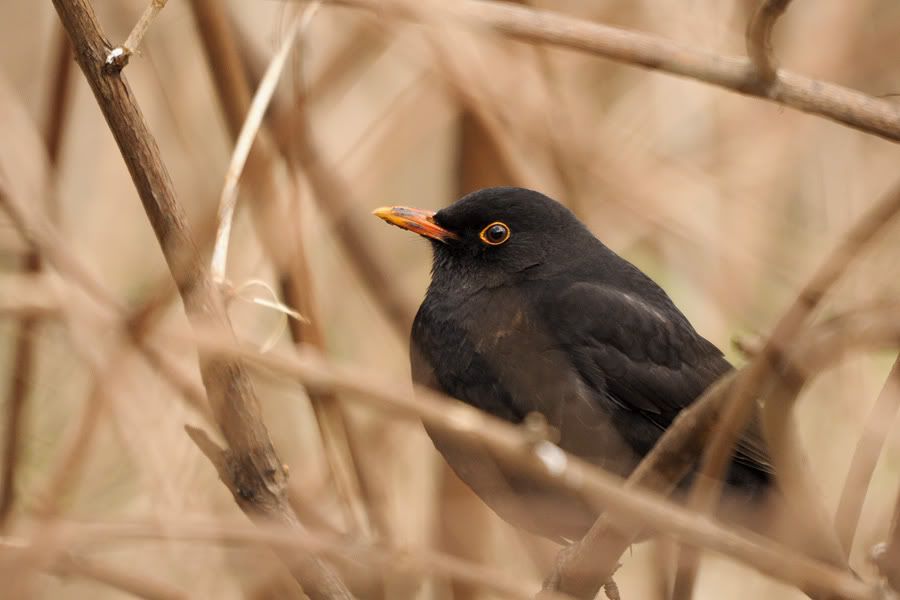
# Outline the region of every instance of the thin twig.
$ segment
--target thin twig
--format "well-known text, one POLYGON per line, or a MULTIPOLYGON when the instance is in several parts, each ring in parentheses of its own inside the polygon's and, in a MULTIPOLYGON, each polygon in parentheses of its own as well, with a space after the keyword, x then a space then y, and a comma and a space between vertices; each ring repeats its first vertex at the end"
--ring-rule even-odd
MULTIPOLYGON (((452 3, 431 4, 432 9, 474 25, 490 28, 510 37, 536 43, 546 43, 594 54, 625 63, 702 81, 743 94, 760 97, 805 112, 819 115, 844 125, 894 141, 900 141, 900 107, 890 103, 838 85, 812 79, 782 70, 771 85, 763 92, 755 82, 755 71, 750 60, 746 58, 719 55, 689 47, 654 36, 602 25, 548 11, 527 8, 489 0, 462 0, 452 3)), ((336 3, 373 10, 377 13, 413 19, 419 11, 395 2, 390 5, 374 0, 332 0, 336 3)))
MULTIPOLYGON (((438 575, 469 583, 481 589, 504 597, 529 600, 532 582, 513 577, 499 570, 425 548, 397 548, 362 542, 341 536, 307 533, 298 535, 273 527, 250 527, 234 523, 226 524, 195 521, 175 517, 166 521, 172 525, 168 531, 160 531, 158 527, 140 522, 108 523, 69 523, 63 534, 69 544, 87 545, 126 540, 158 540, 244 546, 266 546, 279 548, 288 553, 312 552, 342 558, 357 564, 369 564, 383 571, 406 575, 438 575)), ((568 596, 557 594, 551 600, 572 600, 568 596)))
POLYGON ((876 546, 872 551, 872 558, 882 575, 895 592, 900 592, 900 489, 898 492, 887 541, 876 546))
POLYGON ((113 70, 121 70, 128 62, 130 57, 137 52, 145 34, 153 21, 166 4, 168 0, 149 0, 149 4, 146 8, 123 44, 111 50, 107 56, 106 61, 107 67, 113 70))
POLYGON ((219 205, 219 228, 216 235, 210 269, 214 281, 221 284, 226 280, 226 269, 227 253, 237 196, 237 185, 254 141, 291 50, 295 41, 309 25, 321 2, 312 2, 300 13, 295 17, 284 38, 280 47, 272 59, 259 85, 244 119, 242 128, 238 136, 226 174, 219 205))
POLYGON ((851 550, 862 510, 876 465, 891 429, 890 424, 894 422, 900 409, 900 357, 893 365, 866 421, 853 455, 835 516, 835 527, 843 547, 849 556, 851 550))
MULTIPOLYGON (((5 529, 12 510, 15 496, 16 473, 23 436, 23 418, 26 401, 32 384, 35 339, 39 317, 35 314, 23 315, 18 325, 13 348, 13 358, 6 397, 6 417, 3 429, 4 435, 2 462, 2 472, 0 472, 0 530, 5 529)), ((41 265, 38 253, 32 249, 27 252, 23 260, 23 272, 33 274, 39 272, 41 265)))

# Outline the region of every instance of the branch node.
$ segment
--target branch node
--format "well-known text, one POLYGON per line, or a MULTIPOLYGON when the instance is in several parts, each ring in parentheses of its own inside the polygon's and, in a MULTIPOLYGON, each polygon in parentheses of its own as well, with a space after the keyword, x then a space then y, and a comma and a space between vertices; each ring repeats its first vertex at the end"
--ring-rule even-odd
POLYGON ((128 63, 132 52, 123 46, 118 46, 109 52, 104 62, 103 73, 107 75, 118 75, 128 63))

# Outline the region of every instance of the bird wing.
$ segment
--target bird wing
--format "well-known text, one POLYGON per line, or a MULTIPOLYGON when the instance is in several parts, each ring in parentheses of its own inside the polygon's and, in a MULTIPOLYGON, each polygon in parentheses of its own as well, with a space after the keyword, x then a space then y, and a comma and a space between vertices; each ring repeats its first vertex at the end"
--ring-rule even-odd
MULTIPOLYGON (((698 334, 683 315, 661 290, 655 289, 652 294, 632 292, 597 284, 578 282, 558 289, 549 297, 545 297, 541 312, 550 317, 550 324, 560 345, 566 350, 582 379, 607 407, 611 404, 618 410, 628 442, 642 454, 648 451, 681 410, 698 398, 706 388, 732 368, 718 348, 698 334)), ((758 421, 752 421, 744 432, 735 450, 735 461, 767 473, 773 471, 758 421)))

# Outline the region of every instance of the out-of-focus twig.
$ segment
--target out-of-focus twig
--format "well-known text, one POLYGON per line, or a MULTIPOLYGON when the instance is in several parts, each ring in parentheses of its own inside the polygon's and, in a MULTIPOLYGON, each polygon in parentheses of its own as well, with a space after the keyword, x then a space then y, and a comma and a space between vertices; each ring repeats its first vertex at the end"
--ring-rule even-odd
MULTIPOLYGON (((157 145, 145 122, 132 93, 120 72, 110 72, 104 65, 106 50, 104 38, 89 0, 54 0, 54 6, 71 39, 76 59, 91 87, 126 163, 184 303, 187 314, 194 324, 212 323, 226 331, 231 330, 222 301, 205 268, 181 207, 176 198, 170 177, 162 162, 157 145)), ((230 447, 223 456, 230 466, 226 483, 232 491, 239 506, 251 517, 265 522, 274 521, 290 527, 300 526, 286 499, 286 472, 276 453, 260 414, 259 404, 242 361, 201 356, 201 372, 213 412, 230 447)), ((317 558, 310 556, 297 561, 292 560, 293 574, 311 598, 332 599, 353 597, 331 569, 317 558)))
MULTIPOLYGON (((290 128, 281 122, 281 127, 263 127, 249 152, 246 175, 254 194, 253 213, 263 246, 274 263, 284 302, 305 317, 304 321, 291 319, 288 326, 295 343, 306 342, 324 350, 324 335, 312 292, 312 284, 300 230, 297 191, 293 186, 287 194, 276 182, 276 167, 280 160, 271 143, 272 129, 286 135, 290 128)), ((251 108, 250 86, 245 74, 246 70, 223 5, 215 0, 192 0, 190 4, 224 112, 228 128, 234 138, 238 138, 246 115, 251 108)), ((333 396, 308 391, 317 421, 329 467, 339 496, 347 514, 347 521, 355 530, 371 535, 371 527, 362 492, 361 478, 352 448, 351 438, 343 412, 333 396)))
MULTIPOLYGON (((505 572, 425 548, 396 548, 351 540, 341 536, 308 533, 300 536, 274 527, 250 527, 239 524, 224 524, 173 518, 171 531, 161 531, 156 527, 140 522, 108 523, 69 523, 63 534, 69 543, 90 544, 119 543, 123 540, 158 540, 218 544, 279 547, 286 552, 314 552, 344 558, 356 564, 368 564, 383 571, 405 575, 436 575, 465 582, 501 597, 529 600, 532 582, 511 576, 505 572)), ((571 600, 568 596, 557 594, 550 600, 571 600)))
MULTIPOLYGON (((49 82, 48 103, 46 109, 44 121, 44 136, 49 166, 54 169, 58 164, 71 95, 70 84, 73 61, 71 44, 65 31, 59 26, 57 36, 52 77, 49 82)), ((54 220, 58 220, 57 208, 51 203, 49 213, 54 220)))
POLYGON ((875 546, 872 552, 872 558, 882 575, 895 592, 900 592, 900 490, 898 492, 887 542, 875 546))
MULTIPOLYGON (((720 480, 731 457, 735 443, 751 415, 756 399, 769 377, 782 362, 783 353, 791 341, 802 329, 826 293, 843 274, 864 248, 885 229, 900 210, 900 185, 895 185, 888 193, 865 213, 842 237, 778 321, 758 354, 741 373, 736 382, 729 404, 704 453, 701 463, 700 475, 692 489, 690 503, 693 507, 709 511, 718 498, 718 487, 713 483, 720 480)), ((766 410, 784 410, 787 408, 773 406, 766 410)))
MULTIPOLYGON (((718 55, 689 47, 654 36, 602 25, 552 12, 487 0, 463 0, 452 3, 431 4, 432 12, 444 10, 446 15, 479 26, 487 27, 514 38, 530 42, 551 44, 599 55, 617 61, 702 81, 744 94, 756 96, 806 112, 819 115, 842 124, 894 141, 900 141, 900 108, 890 103, 838 85, 812 79, 782 70, 763 93, 755 83, 754 69, 749 59, 718 55)), ((340 4, 357 7, 406 18, 414 18, 420 9, 410 10, 406 3, 394 3, 390 5, 374 0, 333 0, 340 4)))
MULTIPOLYGON (((23 314, 15 336, 12 365, 6 404, 6 418, 3 429, 4 439, 0 480, 0 531, 4 528, 12 509, 15 495, 16 471, 19 458, 25 406, 34 370, 35 346, 39 317, 38 313, 23 314)), ((55 33, 56 50, 53 77, 50 81, 45 121, 44 138, 48 165, 53 177, 58 160, 68 107, 72 54, 68 37, 63 29, 59 28, 55 33)), ((27 274, 38 274, 42 268, 40 254, 34 247, 29 247, 22 259, 22 271, 27 274)), ((48 211, 58 218, 58 211, 55 200, 48 202, 48 211)))
POLYGON ((774 59, 771 55, 772 51, 771 37, 776 20, 785 12, 791 0, 760 0, 758 7, 749 22, 746 34, 747 51, 761 83, 767 85, 776 79, 776 67, 774 59))
POLYGON ((843 488, 835 517, 835 527, 843 547, 849 556, 861 514, 874 470, 890 431, 890 424, 894 422, 900 409, 900 357, 894 363, 865 423, 864 428, 857 443, 843 488))
MULTIPOLYGON (((137 573, 132 569, 126 570, 69 552, 59 554, 54 562, 47 566, 48 571, 60 577, 65 578, 74 576, 98 582, 136 597, 151 600, 188 600, 189 594, 167 583, 137 573)), ((3 538, 0 542, 0 553, 4 558, 17 557, 35 550, 26 543, 19 543, 3 538)))
POLYGON ((411 326, 415 312, 414 305, 404 292, 395 284, 391 271, 377 252, 373 252, 367 240, 365 230, 351 207, 360 206, 355 200, 356 195, 350 187, 320 153, 315 141, 306 106, 301 101, 296 108, 295 143, 299 162, 311 187, 318 206, 326 216, 331 227, 348 257, 351 265, 362 283, 384 312, 394 329, 405 337, 411 326))
POLYGON ((237 187, 252 146, 295 40, 310 23, 320 4, 315 2, 308 5, 306 9, 295 17, 278 50, 271 60, 243 119, 243 124, 237 138, 225 179, 219 205, 219 226, 213 251, 211 266, 211 274, 217 283, 225 283, 227 254, 237 197, 237 187))
MULTIPOLYGON (((35 336, 37 332, 38 316, 34 313, 23 315, 18 325, 13 348, 13 358, 6 397, 6 417, 3 428, 4 436, 2 462, 0 476, 0 530, 4 529, 12 510, 15 494, 16 472, 19 459, 25 406, 29 391, 33 382, 35 336)), ((30 249, 24 257, 22 266, 23 272, 33 274, 39 272, 41 264, 38 253, 30 249)))

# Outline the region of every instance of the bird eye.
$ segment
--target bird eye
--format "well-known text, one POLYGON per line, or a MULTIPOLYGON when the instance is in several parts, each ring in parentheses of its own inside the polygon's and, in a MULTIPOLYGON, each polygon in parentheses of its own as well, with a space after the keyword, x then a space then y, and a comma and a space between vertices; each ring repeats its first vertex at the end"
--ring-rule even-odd
POLYGON ((509 238, 511 234, 510 230, 507 225, 501 222, 493 222, 484 228, 481 232, 479 238, 485 243, 491 245, 500 245, 506 242, 509 238))

